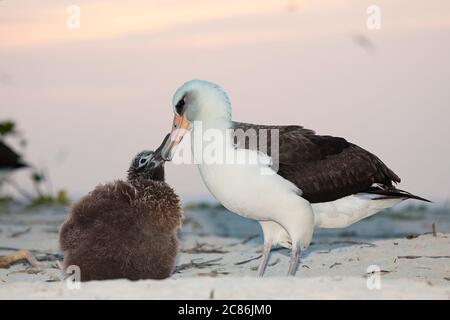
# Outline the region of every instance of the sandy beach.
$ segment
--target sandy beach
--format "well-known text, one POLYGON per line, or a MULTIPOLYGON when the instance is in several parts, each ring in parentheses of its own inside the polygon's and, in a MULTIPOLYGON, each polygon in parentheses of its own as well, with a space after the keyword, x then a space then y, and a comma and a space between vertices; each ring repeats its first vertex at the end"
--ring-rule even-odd
POLYGON ((289 261, 289 252, 284 249, 275 249, 271 256, 265 279, 255 278, 260 253, 261 238, 259 227, 255 222, 241 218, 220 208, 189 208, 185 210, 185 220, 180 235, 181 243, 176 270, 171 279, 160 281, 149 280, 133 282, 126 280, 83 282, 79 290, 69 288, 57 261, 63 259, 57 244, 58 229, 65 217, 65 209, 57 207, 21 212, 14 211, 0 215, 0 255, 6 255, 17 249, 29 249, 41 264, 41 268, 34 268, 25 262, 18 263, 6 269, 0 269, 0 299, 227 299, 450 299, 450 239, 448 213, 431 213, 411 212, 404 217, 404 213, 382 213, 377 217, 360 222, 347 229, 318 229, 309 249, 303 253, 301 263, 295 279, 285 277, 289 261), (432 233, 430 220, 438 226, 436 234, 432 233))
MULTIPOLYGON (((199 299, 429 299, 450 300, 450 90, 450 1, 357 1, 311 1, 291 0, 238 1, 220 0, 122 1, 118 0, 58 1, 0 1, 0 161, 0 300, 37 299, 199 299), (86 279, 126 274, 134 280, 149 274, 161 278, 170 273, 176 256, 174 272, 168 279, 131 281, 122 279, 78 283, 61 268, 64 257, 58 243, 60 227, 67 218, 69 204, 74 204, 97 186, 119 180, 130 183, 108 187, 78 206, 81 229, 67 227, 66 264, 81 264, 86 279), (184 221, 178 232, 179 207, 161 181, 165 181, 178 195, 184 209, 184 221), (270 242, 289 244, 295 249, 273 248, 267 260, 270 242), (347 225, 365 217, 347 228, 321 229, 312 226, 331 227, 347 225), (264 227, 266 246, 263 252, 263 233, 259 221, 264 227)), ((289 314, 300 314, 296 300, 289 314)), ((401 308, 401 316, 416 308, 401 308)), ((357 314, 352 309, 338 315, 357 314)))

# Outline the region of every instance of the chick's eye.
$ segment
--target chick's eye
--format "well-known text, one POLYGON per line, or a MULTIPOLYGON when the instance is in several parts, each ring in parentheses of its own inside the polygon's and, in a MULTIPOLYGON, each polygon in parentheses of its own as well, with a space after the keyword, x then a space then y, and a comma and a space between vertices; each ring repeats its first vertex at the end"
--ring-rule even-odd
POLYGON ((144 165, 147 161, 147 159, 143 158, 141 159, 140 159, 139 163, 140 165, 144 165))

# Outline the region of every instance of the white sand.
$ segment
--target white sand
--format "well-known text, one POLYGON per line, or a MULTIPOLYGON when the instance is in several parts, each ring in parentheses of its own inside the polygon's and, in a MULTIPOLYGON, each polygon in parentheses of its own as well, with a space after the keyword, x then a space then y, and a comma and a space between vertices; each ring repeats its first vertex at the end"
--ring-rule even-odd
MULTIPOLYGON (((446 233, 428 234, 411 239, 403 237, 382 240, 362 239, 360 235, 332 234, 319 230, 310 248, 303 255, 296 279, 284 277, 288 268, 289 258, 287 249, 273 251, 264 279, 255 278, 260 253, 261 237, 251 237, 260 233, 258 227, 252 222, 216 212, 203 215, 198 212, 188 212, 186 222, 180 235, 182 242, 177 264, 179 269, 170 280, 158 281, 143 281, 133 282, 122 280, 82 283, 79 290, 69 290, 55 261, 58 257, 57 230, 64 217, 60 209, 54 213, 47 210, 38 212, 0 215, 0 255, 11 253, 13 249, 32 249, 36 257, 42 261, 43 269, 33 269, 25 263, 18 263, 7 269, 0 269, 0 299, 106 299, 117 298, 133 299, 258 299, 450 299, 450 235, 446 233), (368 289, 367 268, 372 265, 379 266, 381 272, 370 276, 380 278, 380 289, 368 289)), ((356 230, 365 230, 370 222, 363 222, 356 230)))
POLYGON ((234 277, 232 278, 188 278, 176 280, 153 281, 149 280, 134 282, 122 280, 82 283, 80 290, 69 290, 63 285, 58 283, 46 284, 38 282, 29 283, 23 282, 5 285, 0 288, 0 299, 7 299, 145 299, 211 299, 273 299, 448 299, 450 293, 448 288, 429 285, 406 279, 388 280, 383 280, 381 290, 368 290, 363 279, 346 277, 333 278, 327 277, 319 277, 300 279, 278 278, 256 279, 252 277, 234 277))

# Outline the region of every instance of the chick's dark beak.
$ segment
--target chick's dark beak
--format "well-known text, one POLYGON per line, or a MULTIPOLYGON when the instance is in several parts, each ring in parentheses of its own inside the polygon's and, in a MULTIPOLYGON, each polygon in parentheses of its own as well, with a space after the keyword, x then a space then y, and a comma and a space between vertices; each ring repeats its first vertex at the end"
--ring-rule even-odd
POLYGON ((169 134, 167 134, 160 146, 156 149, 152 156, 152 157, 149 162, 149 165, 155 168, 160 166, 163 165, 164 165, 165 160, 162 155, 162 151, 169 140, 170 136, 170 132, 169 134))

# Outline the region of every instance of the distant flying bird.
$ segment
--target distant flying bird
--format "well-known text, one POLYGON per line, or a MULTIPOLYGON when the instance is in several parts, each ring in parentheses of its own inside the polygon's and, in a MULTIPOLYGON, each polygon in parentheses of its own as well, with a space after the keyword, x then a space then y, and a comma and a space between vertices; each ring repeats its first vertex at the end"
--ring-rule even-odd
POLYGON ((357 34, 353 36, 353 39, 354 43, 362 48, 369 54, 375 54, 377 50, 377 48, 372 40, 368 37, 363 34, 357 34))
POLYGON ((161 279, 169 277, 174 269, 178 246, 178 242, 176 233, 181 223, 182 213, 179 199, 171 187, 164 182, 164 164, 158 150, 154 152, 144 151, 137 155, 133 161, 128 172, 128 181, 118 181, 98 186, 90 193, 79 201, 71 208, 69 216, 60 231, 60 246, 64 253, 64 270, 71 265, 77 265, 80 269, 81 281, 124 278, 132 280, 145 279, 161 279))
POLYGON ((314 227, 332 228, 348 226, 383 209, 391 207, 407 199, 426 200, 394 187, 394 183, 400 182, 400 178, 375 155, 352 143, 343 138, 317 135, 314 131, 296 125, 286 126, 272 126, 233 122, 231 116, 231 103, 226 93, 216 84, 199 80, 193 80, 186 83, 177 90, 173 99, 173 109, 175 114, 170 142, 165 145, 162 151, 162 157, 167 160, 171 159, 173 149, 181 140, 187 129, 193 129, 191 144, 195 158, 198 147, 202 152, 211 146, 198 141, 204 138, 195 131, 212 129, 223 133, 225 154, 231 154, 231 159, 252 155, 261 160, 256 163, 208 163, 204 161, 198 165, 200 173, 207 188, 224 207, 242 216, 256 220, 260 223, 264 236, 263 254, 258 271, 259 276, 263 275, 272 246, 279 245, 291 249, 291 260, 288 275, 295 275, 301 250, 308 248, 312 238, 314 227), (270 141, 266 153, 250 149, 248 144, 241 140, 234 141, 237 129, 254 129, 257 133, 262 129, 279 129, 279 170, 270 175, 261 173, 265 170, 271 170, 270 141))

